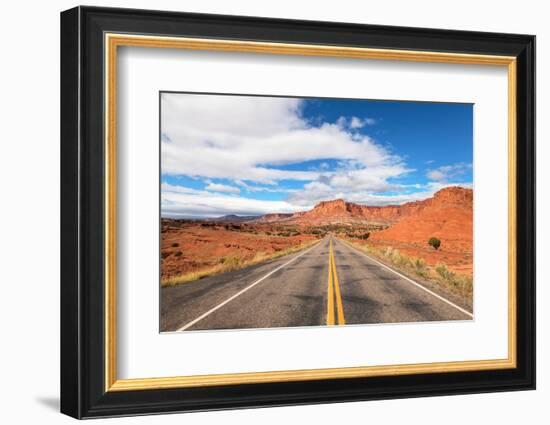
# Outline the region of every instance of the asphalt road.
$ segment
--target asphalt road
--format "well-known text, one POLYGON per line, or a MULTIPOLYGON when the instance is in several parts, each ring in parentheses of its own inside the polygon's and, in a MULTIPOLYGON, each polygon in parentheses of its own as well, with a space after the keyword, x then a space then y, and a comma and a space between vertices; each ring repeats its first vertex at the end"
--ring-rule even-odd
POLYGON ((468 311, 373 259, 342 241, 333 237, 326 237, 313 247, 297 253, 245 269, 206 278, 186 284, 161 289, 161 331, 261 328, 332 325, 457 320, 468 320, 473 318, 468 311))

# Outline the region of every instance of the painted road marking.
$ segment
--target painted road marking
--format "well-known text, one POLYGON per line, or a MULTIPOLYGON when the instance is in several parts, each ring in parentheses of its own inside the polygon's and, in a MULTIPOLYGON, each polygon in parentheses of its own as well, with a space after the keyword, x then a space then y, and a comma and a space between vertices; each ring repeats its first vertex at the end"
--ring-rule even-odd
POLYGON ((335 261, 334 250, 332 246, 332 242, 331 240, 332 260, 332 265, 334 277, 334 284, 335 288, 336 302, 338 322, 339 325, 344 325, 345 321, 343 308, 343 304, 341 296, 339 281, 335 261))
POLYGON ((224 301, 190 322, 181 327, 176 330, 176 332, 183 331, 187 329, 208 316, 214 312, 230 302, 250 289, 263 281, 281 269, 285 267, 304 255, 319 245, 319 242, 312 247, 301 253, 293 258, 287 262, 276 268, 259 279, 250 285, 243 289, 224 301))
POLYGON ((388 266, 379 261, 378 261, 365 253, 359 250, 350 244, 346 242, 339 239, 339 241, 343 243, 360 254, 379 265, 399 276, 405 280, 421 289, 437 298, 472 318, 474 318, 473 314, 462 308, 450 301, 411 279, 400 273, 394 270, 388 266))
POLYGON ((332 239, 329 246, 329 256, 328 279, 327 302, 327 325, 331 326, 335 324, 334 305, 334 287, 332 265, 332 239))
POLYGON ((334 306, 336 298, 336 316, 338 325, 344 325, 345 321, 339 281, 335 261, 332 240, 331 238, 329 248, 329 268, 327 298, 327 325, 335 325, 335 310, 334 306))

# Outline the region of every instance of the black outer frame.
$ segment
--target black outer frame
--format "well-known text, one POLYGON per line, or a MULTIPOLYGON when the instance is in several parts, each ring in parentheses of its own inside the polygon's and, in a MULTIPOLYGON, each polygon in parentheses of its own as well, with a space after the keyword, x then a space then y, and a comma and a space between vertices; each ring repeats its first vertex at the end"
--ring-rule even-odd
POLYGON ((82 418, 302 404, 535 389, 535 36, 305 21, 108 8, 78 7, 61 13, 61 412, 77 418, 82 418), (115 392, 104 392, 104 145, 104 51, 103 36, 105 32, 112 32, 344 46, 517 56, 517 343, 517 369, 324 380, 318 381, 253 384, 197 388, 115 392))

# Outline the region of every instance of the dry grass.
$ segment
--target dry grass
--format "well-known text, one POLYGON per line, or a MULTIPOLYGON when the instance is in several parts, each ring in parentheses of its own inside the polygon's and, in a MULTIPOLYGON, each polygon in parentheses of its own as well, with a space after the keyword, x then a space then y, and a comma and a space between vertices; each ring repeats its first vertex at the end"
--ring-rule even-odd
POLYGON ((228 256, 221 259, 219 263, 210 267, 180 275, 167 278, 161 280, 161 286, 164 287, 177 285, 187 283, 207 277, 241 269, 267 261, 282 257, 308 248, 318 242, 316 239, 302 244, 277 251, 272 253, 262 252, 257 252, 252 259, 246 260, 233 256, 228 256))
POLYGON ((393 267, 407 275, 416 275, 433 282, 435 282, 449 290, 466 298, 471 298, 473 291, 473 281, 471 276, 458 274, 452 271, 443 263, 439 263, 434 267, 429 266, 424 259, 416 257, 410 257, 401 253, 398 249, 390 247, 383 249, 378 249, 368 245, 358 244, 348 240, 348 243, 359 249, 392 265, 393 267))

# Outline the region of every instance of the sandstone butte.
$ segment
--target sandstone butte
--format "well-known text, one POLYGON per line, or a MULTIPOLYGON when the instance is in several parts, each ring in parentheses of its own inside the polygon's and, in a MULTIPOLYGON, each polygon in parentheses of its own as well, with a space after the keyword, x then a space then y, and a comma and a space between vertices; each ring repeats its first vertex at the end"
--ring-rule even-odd
POLYGON ((456 186, 444 188, 437 192, 430 198, 424 200, 405 203, 401 205, 373 206, 361 205, 345 201, 341 199, 321 202, 309 211, 290 214, 268 214, 258 218, 254 222, 295 224, 300 225, 310 225, 376 223, 388 226, 387 229, 371 233, 371 241, 393 241, 411 244, 425 245, 428 238, 433 236, 441 239, 447 249, 459 252, 471 252, 473 237, 473 190, 456 186))

